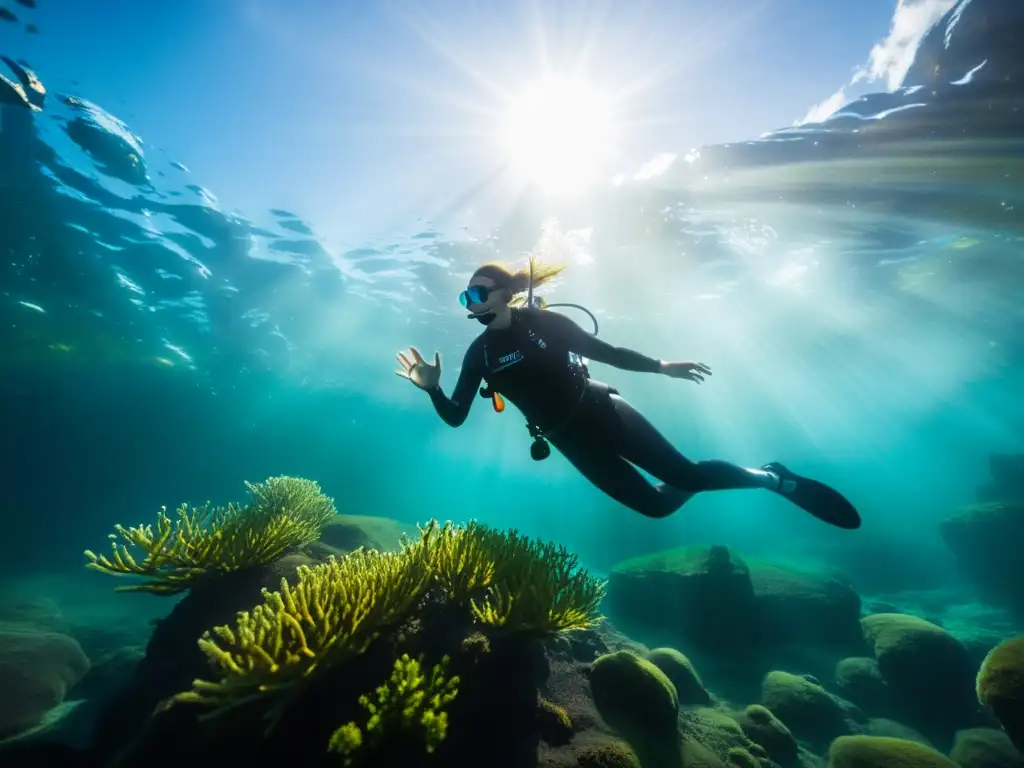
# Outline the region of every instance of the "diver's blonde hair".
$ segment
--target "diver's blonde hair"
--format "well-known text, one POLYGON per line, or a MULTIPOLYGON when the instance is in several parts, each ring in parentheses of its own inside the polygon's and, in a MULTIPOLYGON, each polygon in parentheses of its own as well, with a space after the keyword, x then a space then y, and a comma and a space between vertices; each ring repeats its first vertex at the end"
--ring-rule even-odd
POLYGON ((530 264, 533 269, 533 285, 534 289, 549 282, 566 268, 565 265, 552 265, 544 264, 531 257, 527 266, 516 270, 499 262, 491 262, 483 265, 475 270, 472 277, 485 276, 494 281, 497 287, 510 289, 513 299, 525 297, 530 285, 530 264))

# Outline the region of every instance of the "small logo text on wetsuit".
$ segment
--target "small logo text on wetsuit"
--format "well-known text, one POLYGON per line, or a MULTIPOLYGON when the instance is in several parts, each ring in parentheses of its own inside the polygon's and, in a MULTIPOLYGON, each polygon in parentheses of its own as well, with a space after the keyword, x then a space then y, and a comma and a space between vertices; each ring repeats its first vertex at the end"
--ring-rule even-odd
POLYGON ((498 358, 498 365, 508 365, 519 361, 522 357, 522 353, 518 350, 498 358))

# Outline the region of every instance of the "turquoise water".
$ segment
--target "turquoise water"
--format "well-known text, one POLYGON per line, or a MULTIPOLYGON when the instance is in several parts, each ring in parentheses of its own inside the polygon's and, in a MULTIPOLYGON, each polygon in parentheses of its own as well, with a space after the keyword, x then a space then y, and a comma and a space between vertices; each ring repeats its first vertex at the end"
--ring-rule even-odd
MULTIPOLYGON (((490 215, 486 191, 436 217, 412 215, 355 246, 338 249, 299 210, 237 211, 203 184, 203 172, 137 137, 119 105, 93 103, 68 72, 10 59, 0 87, 0 341, 2 345, 4 536, 0 537, 0 575, 11 592, 53 598, 67 614, 145 620, 168 610, 165 604, 108 602, 109 581, 81 570, 84 548, 100 548, 113 525, 149 521, 161 505, 242 499, 244 482, 284 474, 315 479, 343 513, 393 518, 409 526, 433 517, 508 527, 561 543, 602 575, 620 560, 673 546, 722 543, 746 556, 839 568, 865 594, 963 587, 938 525, 989 481, 989 453, 1024 453, 1024 179, 1020 68, 1004 38, 961 31, 951 47, 941 24, 924 42, 902 88, 861 98, 823 121, 699 149, 677 146, 659 174, 630 173, 570 202, 526 193, 503 215, 490 215), (701 494, 668 520, 648 520, 602 495, 559 456, 532 462, 526 425, 513 407, 498 415, 480 398, 459 430, 443 425, 424 394, 393 374, 395 351, 411 346, 443 356, 443 385, 450 394, 464 351, 480 327, 467 321, 456 298, 475 266, 496 258, 523 265, 528 253, 569 267, 542 295, 549 301, 578 302, 596 313, 603 339, 659 358, 703 360, 715 373, 703 386, 593 365, 593 376, 612 384, 691 459, 722 458, 750 467, 777 460, 840 489, 859 508, 865 524, 856 533, 828 528, 776 496, 758 491, 701 494)), ((18 6, 19 24, 30 23, 32 9, 18 6)))

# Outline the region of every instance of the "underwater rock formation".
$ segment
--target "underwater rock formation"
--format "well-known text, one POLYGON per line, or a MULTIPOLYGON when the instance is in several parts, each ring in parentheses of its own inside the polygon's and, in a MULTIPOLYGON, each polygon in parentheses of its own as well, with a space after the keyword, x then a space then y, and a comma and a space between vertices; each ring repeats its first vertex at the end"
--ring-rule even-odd
POLYGON ((958 728, 980 723, 980 713, 972 691, 975 669, 966 648, 958 640, 943 629, 919 617, 900 614, 875 614, 862 619, 864 636, 872 650, 880 672, 893 696, 894 702, 902 716, 897 719, 920 730, 937 745, 947 745, 958 728))
POLYGON ((976 494, 978 502, 1006 501, 1019 500, 1024 501, 1024 454, 1008 454, 990 453, 989 458, 990 480, 977 488, 976 494))
POLYGON ((989 728, 974 728, 958 732, 949 756, 960 768, 1024 768, 1024 754, 1018 751, 1004 732, 989 728))
POLYGON ((0 624, 0 733, 0 738, 11 736, 40 724, 47 712, 62 703, 68 690, 89 671, 89 662, 78 643, 66 635, 34 628, 26 624, 0 624))
POLYGON ((694 666, 687 657, 677 650, 672 648, 659 648, 651 650, 645 658, 663 672, 673 684, 677 692, 680 706, 711 705, 711 698, 694 666))
POLYGON ((983 663, 976 679, 976 693, 979 701, 992 712, 1018 750, 1024 751, 1024 634, 1004 642, 990 652, 983 663))
POLYGON ((963 508, 941 522, 940 533, 948 548, 954 553, 961 573, 976 586, 983 597, 996 604, 1005 606, 1019 615, 1024 615, 1024 560, 1020 553, 1020 542, 1024 540, 1024 500, 979 503, 963 508))
POLYGON ((751 705, 739 716, 738 721, 744 733, 755 743, 762 747, 769 758, 783 766, 789 766, 796 763, 799 753, 799 747, 796 739, 788 727, 763 705, 751 705))
POLYGON ((868 657, 850 657, 840 661, 836 666, 834 678, 836 690, 845 698, 865 711, 875 714, 884 714, 892 711, 892 695, 876 660, 868 657))
POLYGON ((415 533, 415 525, 404 525, 390 518, 340 514, 328 520, 323 526, 318 541, 342 553, 353 551, 361 547, 383 551, 393 551, 399 549, 403 535, 410 531, 415 533))
POLYGON ((920 743, 893 738, 869 736, 844 736, 835 740, 830 747, 828 757, 828 768, 958 768, 951 760, 935 750, 920 743))
POLYGON ((955 556, 960 572, 978 588, 981 597, 997 605, 1004 606, 1024 617, 1024 591, 1020 586, 1024 581, 1024 558, 1020 557, 1020 542, 1024 540, 1024 454, 1006 454, 990 453, 989 458, 990 480, 977 489, 977 503, 958 510, 940 523, 940 534, 946 546, 955 556))
POLYGON ((813 676, 799 675, 777 670, 769 673, 762 683, 762 705, 781 720, 797 738, 819 748, 825 747, 839 736, 862 731, 857 721, 864 723, 867 718, 854 705, 829 692, 813 676))
MULTIPOLYGON (((626 632, 683 650, 712 679, 711 688, 733 683, 756 691, 765 672, 778 664, 814 654, 815 649, 841 654, 864 652, 864 643, 860 628, 861 602, 858 594, 836 576, 764 563, 748 564, 724 546, 674 549, 624 561, 611 570, 606 604, 609 617, 626 632)), ((742 698, 743 692, 731 692, 742 698)))

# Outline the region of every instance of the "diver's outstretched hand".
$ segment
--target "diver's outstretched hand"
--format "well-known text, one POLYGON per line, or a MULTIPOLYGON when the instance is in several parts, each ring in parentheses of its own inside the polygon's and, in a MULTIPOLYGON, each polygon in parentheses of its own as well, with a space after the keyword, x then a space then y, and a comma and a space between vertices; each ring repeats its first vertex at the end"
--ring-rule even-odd
POLYGON ((663 362, 661 368, 660 372, 671 377, 689 380, 693 381, 699 384, 704 381, 704 376, 710 376, 712 373, 710 368, 706 364, 695 362, 663 362))
POLYGON ((433 389, 438 387, 441 374, 441 366, 439 353, 435 351, 435 357, 433 365, 427 363, 415 347, 410 347, 409 354, 413 361, 404 353, 400 351, 397 356, 402 368, 395 371, 396 375, 406 378, 418 387, 425 390, 433 389))

